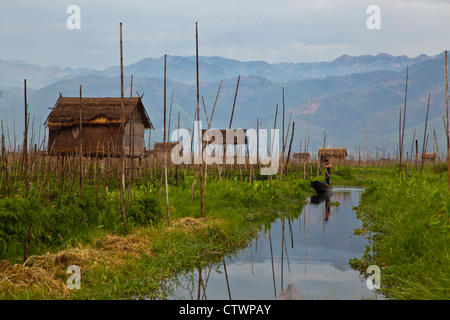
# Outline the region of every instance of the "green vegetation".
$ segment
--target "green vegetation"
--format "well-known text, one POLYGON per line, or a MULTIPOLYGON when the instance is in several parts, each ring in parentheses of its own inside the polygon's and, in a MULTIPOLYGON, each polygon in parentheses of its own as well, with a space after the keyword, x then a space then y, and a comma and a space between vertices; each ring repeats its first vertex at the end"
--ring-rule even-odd
MULTIPOLYGON (((180 275, 200 268, 219 265, 223 257, 244 248, 262 225, 268 225, 276 219, 275 211, 298 211, 311 191, 308 179, 320 179, 325 175, 321 168, 317 177, 317 166, 290 166, 284 179, 280 174, 269 179, 256 173, 253 180, 248 169, 226 168, 220 177, 216 169, 209 167, 204 189, 204 217, 200 213, 200 191, 195 169, 169 170, 169 198, 170 220, 166 214, 162 169, 144 163, 132 181, 127 179, 126 198, 126 225, 122 219, 120 176, 114 162, 107 170, 100 170, 94 162, 85 163, 82 190, 76 169, 63 175, 64 167, 59 167, 58 163, 42 162, 41 171, 35 171, 27 191, 21 177, 15 179, 13 173, 20 175, 19 166, 11 165, 8 177, 0 188, 0 299, 115 299, 141 297, 165 299, 180 275), (68 277, 66 270, 69 265, 78 265, 82 271, 82 290, 68 290, 66 284, 68 277), (23 264, 25 241, 31 225, 32 229, 27 262, 23 264)), ((371 238, 371 244, 361 259, 350 260, 351 265, 365 274, 369 264, 382 267, 381 292, 389 299, 449 299, 450 262, 448 258, 450 197, 447 187, 446 166, 425 167, 422 173, 413 168, 400 179, 397 165, 382 167, 341 166, 331 179, 334 185, 357 185, 366 187, 356 213, 363 222, 363 228, 354 233, 371 238)))
POLYGON ((126 204, 127 214, 126 227, 122 220, 121 196, 117 177, 111 176, 98 186, 95 179, 84 179, 82 194, 79 188, 69 188, 76 179, 66 179, 65 185, 60 179, 50 179, 45 189, 35 188, 15 190, 14 196, 0 198, 0 243, 2 247, 0 254, 0 284, 1 290, 0 299, 117 299, 129 297, 139 297, 164 298, 170 291, 169 281, 174 281, 180 274, 222 261, 222 257, 244 247, 262 224, 269 224, 276 218, 272 213, 282 210, 287 211, 301 207, 311 190, 307 181, 298 180, 294 175, 281 179, 249 181, 248 172, 242 171, 247 176, 241 178, 240 171, 230 170, 221 180, 210 171, 204 187, 204 217, 200 217, 200 203, 199 180, 192 199, 191 194, 196 172, 187 170, 169 173, 170 222, 167 217, 161 169, 154 168, 153 172, 147 172, 127 185, 126 204), (67 290, 65 283, 68 278, 66 270, 71 264, 81 267, 83 290, 67 290), (30 224, 32 228, 28 259, 23 266, 25 240, 30 224), (61 190, 58 195, 51 190, 61 190))
POLYGON ((384 175, 383 179, 371 182, 367 187, 357 208, 358 216, 363 222, 363 231, 370 231, 371 245, 362 259, 350 261, 352 265, 364 272, 370 264, 381 267, 381 292, 387 297, 393 299, 423 300, 428 299, 450 299, 450 261, 449 256, 450 232, 450 196, 447 183, 447 177, 441 175, 442 171, 433 174, 431 167, 421 173, 414 170, 404 177, 403 182, 398 176, 398 166, 391 168, 391 174, 384 175))

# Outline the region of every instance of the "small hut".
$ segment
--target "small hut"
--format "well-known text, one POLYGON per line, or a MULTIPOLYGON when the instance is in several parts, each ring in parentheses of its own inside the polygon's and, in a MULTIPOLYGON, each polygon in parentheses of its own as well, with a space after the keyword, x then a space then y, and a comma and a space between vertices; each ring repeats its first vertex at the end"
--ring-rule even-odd
POLYGON ((303 163, 304 162, 308 162, 310 159, 310 154, 306 152, 297 152, 293 154, 293 162, 303 163))
POLYGON ((436 153, 422 153, 421 156, 423 162, 435 162, 437 157, 436 153))
MULTIPOLYGON (((149 151, 149 156, 154 158, 153 159, 158 163, 163 163, 164 161, 164 142, 155 142, 153 149, 149 151)), ((166 142, 166 146, 167 164, 172 163, 171 157, 172 149, 180 142, 166 142)))
POLYGON ((122 99, 113 97, 96 98, 64 97, 60 96, 45 122, 49 130, 48 151, 54 154, 75 154, 81 151, 85 155, 102 155, 119 156, 123 150, 126 156, 140 157, 145 155, 144 138, 145 129, 154 129, 140 97, 132 98, 125 98, 122 109, 122 99), (123 116, 124 129, 121 128, 123 116))
POLYGON ((331 162, 341 162, 345 161, 347 157, 347 153, 346 148, 319 148, 318 152, 318 156, 321 162, 324 162, 326 158, 327 159, 331 162))

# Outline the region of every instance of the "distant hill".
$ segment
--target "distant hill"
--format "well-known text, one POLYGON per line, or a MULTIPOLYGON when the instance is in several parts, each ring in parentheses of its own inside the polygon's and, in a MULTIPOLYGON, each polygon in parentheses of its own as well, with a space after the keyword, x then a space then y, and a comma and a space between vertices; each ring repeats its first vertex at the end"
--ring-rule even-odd
POLYGON ((84 68, 75 69, 69 68, 61 68, 56 66, 44 67, 26 62, 21 60, 0 60, 0 88, 11 87, 18 87, 23 86, 23 80, 26 79, 30 88, 38 89, 63 79, 67 79, 80 76, 81 75, 95 73, 95 70, 84 68))
MULTIPOLYGON (((287 131, 290 114, 295 122, 294 150, 298 151, 307 138, 306 105, 308 100, 308 115, 311 145, 314 151, 323 144, 324 132, 327 146, 346 147, 353 154, 364 147, 364 131, 368 131, 366 151, 382 150, 391 154, 395 152, 398 141, 398 130, 399 112, 404 107, 406 66, 409 65, 409 74, 405 142, 405 149, 410 152, 413 137, 422 145, 428 95, 432 94, 428 127, 428 150, 433 150, 433 135, 437 135, 439 148, 444 152, 445 140, 442 118, 445 114, 444 85, 445 75, 443 54, 432 57, 422 55, 415 58, 397 57, 381 54, 376 56, 341 57, 329 63, 293 64, 270 64, 263 62, 242 62, 216 57, 202 57, 200 67, 200 94, 204 101, 209 117, 215 100, 220 81, 223 80, 212 124, 216 128, 228 128, 237 82, 237 76, 241 75, 233 122, 233 128, 248 128, 255 125, 258 118, 264 128, 272 128, 277 104, 278 110, 277 128, 281 129, 282 94, 283 87, 285 94, 285 127, 287 131), (292 70, 277 75, 276 68, 287 70, 288 65, 292 70), (297 71, 309 65, 309 75, 297 71), (289 80, 290 75, 294 78, 296 74, 306 78, 289 80)), ((34 121, 36 138, 38 134, 37 128, 42 125, 61 92, 65 96, 78 96, 80 84, 83 89, 83 96, 120 96, 120 79, 117 70, 113 67, 100 72, 78 70, 61 80, 37 89, 29 88, 28 95, 29 110, 34 121)), ((130 95, 130 74, 134 77, 132 95, 143 94, 143 102, 156 129, 151 136, 151 142, 162 140, 163 103, 162 59, 149 58, 125 67, 125 96, 130 95)), ((167 107, 169 111, 173 89, 171 129, 175 129, 179 111, 181 127, 191 126, 196 106, 196 87, 191 80, 195 78, 195 57, 167 57, 167 107)), ((14 119, 18 141, 22 138, 23 117, 23 78, 21 84, 15 87, 0 87, 3 92, 0 102, 0 118, 6 120, 11 137, 14 119)), ((200 99, 200 115, 206 127, 204 110, 200 99)))
MULTIPOLYGON (((262 61, 249 61, 245 62, 219 57, 199 57, 199 66, 200 80, 204 82, 218 81, 235 77, 239 75, 261 77, 277 82, 281 82, 350 74, 381 70, 397 71, 410 65, 433 58, 424 54, 414 58, 409 58, 405 56, 394 56, 387 54, 379 54, 375 56, 368 55, 353 57, 345 55, 329 62, 299 63, 280 63, 272 64, 262 61)), ((167 56, 167 77, 175 81, 190 84, 196 83, 196 70, 195 57, 167 56)), ((164 58, 147 58, 123 68, 125 73, 140 77, 154 77, 159 78, 163 77, 164 58)), ((103 75, 112 76, 120 74, 120 67, 116 66, 104 70, 103 75)))
MULTIPOLYGON (((421 55, 414 58, 409 58, 405 56, 394 56, 384 53, 374 56, 367 55, 352 57, 344 55, 332 61, 305 63, 280 63, 272 64, 262 61, 248 61, 244 62, 220 57, 199 57, 200 81, 205 82, 218 81, 236 77, 237 75, 262 77, 274 81, 279 82, 335 76, 381 70, 397 71, 410 65, 434 58, 426 55, 421 55)), ((56 66, 44 67, 19 60, 0 60, 0 87, 19 87, 23 85, 23 79, 27 79, 29 88, 39 89, 61 80, 74 78, 85 75, 99 75, 109 77, 121 75, 119 66, 113 66, 103 70, 96 70, 84 68, 61 68, 56 66)), ((189 84, 196 84, 196 70, 195 57, 167 56, 167 77, 174 81, 189 84)), ((152 77, 163 78, 164 57, 156 58, 149 57, 132 64, 124 66, 124 73, 138 77, 152 77)))

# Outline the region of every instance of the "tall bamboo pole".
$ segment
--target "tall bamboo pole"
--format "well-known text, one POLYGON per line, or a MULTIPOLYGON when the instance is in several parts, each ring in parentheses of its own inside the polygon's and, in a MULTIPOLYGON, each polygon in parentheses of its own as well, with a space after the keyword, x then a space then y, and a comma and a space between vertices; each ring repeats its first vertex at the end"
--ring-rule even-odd
POLYGON ((167 162, 166 141, 166 54, 164 57, 164 139, 164 166, 165 186, 166 210, 168 221, 169 222, 170 222, 170 218, 169 201, 168 193, 167 172, 167 162))
POLYGON ((82 133, 82 85, 80 85, 80 90, 79 95, 80 93, 79 104, 79 122, 80 120, 79 129, 79 138, 80 136, 79 145, 79 182, 80 194, 84 193, 83 192, 83 182, 82 163, 82 144, 83 140, 82 133))
MULTIPOLYGON (((200 187, 201 209, 201 217, 205 216, 204 215, 203 200, 203 184, 202 182, 203 178, 202 167, 203 157, 202 155, 203 151, 201 146, 202 142, 202 133, 200 129, 200 125, 199 120, 200 122, 199 113, 200 115, 199 106, 199 72, 198 51, 198 24, 196 21, 196 71, 197 93, 197 110, 198 132, 198 139, 199 143, 198 145, 199 149, 198 151, 200 154, 201 159, 199 167, 200 179, 200 187)), ((230 124, 231 126, 231 121, 230 124)))
POLYGON ((212 111, 209 122, 209 127, 210 127, 212 120, 214 112, 217 102, 218 98, 222 83, 222 79, 219 85, 218 91, 216 95, 215 101, 212 111))
POLYGON ((122 138, 120 142, 121 150, 121 165, 122 169, 121 175, 122 209, 122 216, 124 225, 126 228, 126 217, 125 194, 125 170, 124 147, 124 140, 123 136, 124 130, 124 90, 123 67, 123 62, 122 27, 122 23, 120 23, 120 70, 121 76, 120 74, 121 88, 121 106, 122 110, 121 127, 122 138))
POLYGON ((447 145, 447 165, 449 169, 447 170, 448 172, 448 186, 450 192, 450 159, 449 155, 450 151, 449 127, 449 110, 448 105, 449 107, 448 84, 448 68, 447 55, 447 51, 445 51, 445 85, 446 91, 445 89, 446 110, 446 125, 447 145))
POLYGON ((167 139, 170 140, 170 136, 169 138, 170 132, 171 121, 172 107, 173 101, 174 89, 172 89, 171 100, 169 111, 169 118, 167 134, 167 139))
POLYGON ((400 157, 399 168, 402 181, 403 179, 402 161, 403 153, 404 134, 405 128, 406 111, 407 99, 408 77, 408 67, 407 65, 406 74, 406 79, 405 98, 404 108, 403 117, 403 125, 402 132, 401 136, 399 149, 400 157))
POLYGON ((236 88, 234 99, 232 110, 232 113, 230 118, 229 129, 231 129, 232 122, 234 114, 235 107, 236 101, 239 85, 240 79, 240 74, 238 77, 236 88))
POLYGON ((422 172, 424 163, 423 160, 423 154, 425 153, 426 147, 425 149, 426 136, 427 128, 428 116, 429 112, 430 100, 431 94, 429 94, 427 108, 426 119, 424 133, 423 145, 422 152, 421 170, 421 174, 422 172))

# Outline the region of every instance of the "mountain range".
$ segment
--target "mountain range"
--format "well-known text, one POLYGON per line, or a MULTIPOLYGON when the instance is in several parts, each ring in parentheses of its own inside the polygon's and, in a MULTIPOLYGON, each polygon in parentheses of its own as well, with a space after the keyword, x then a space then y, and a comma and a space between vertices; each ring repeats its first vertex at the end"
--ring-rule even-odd
MULTIPOLYGON (((323 145, 346 148, 354 155, 363 148, 367 129, 366 153, 381 150, 392 155, 397 148, 399 128, 399 111, 403 112, 406 92, 407 109, 405 127, 405 149, 410 152, 413 139, 417 139, 422 147, 428 98, 431 94, 428 124, 428 152, 433 149, 435 134, 438 148, 445 152, 445 134, 442 119, 445 114, 445 74, 443 53, 435 56, 422 55, 412 58, 383 53, 373 56, 342 56, 332 61, 308 63, 280 63, 272 64, 262 61, 251 61, 245 62, 219 57, 199 57, 200 91, 200 115, 206 127, 204 101, 209 118, 221 83, 212 125, 216 128, 228 128, 235 96, 236 102, 232 128, 249 128, 258 125, 264 128, 273 128, 276 108, 278 104, 277 127, 282 130, 283 91, 285 111, 285 135, 290 121, 295 123, 293 150, 303 149, 309 133, 312 151, 323 145), (406 91, 406 71, 408 67, 408 86, 406 91)), ((23 129, 23 80, 27 78, 27 99, 36 137, 44 135, 42 125, 60 94, 64 96, 79 96, 79 89, 81 84, 84 97, 120 96, 120 70, 117 65, 103 70, 44 67, 17 60, 0 60, 0 113, 10 134, 9 143, 13 143, 11 137, 15 135, 20 142, 23 129)), ((162 141, 164 57, 149 58, 124 66, 125 96, 130 96, 130 79, 133 74, 132 95, 143 95, 143 102, 156 129, 151 134, 151 142, 162 141)), ((177 125, 179 113, 181 127, 191 126, 196 106, 196 70, 195 57, 167 56, 167 113, 172 105, 171 130, 177 125)))

